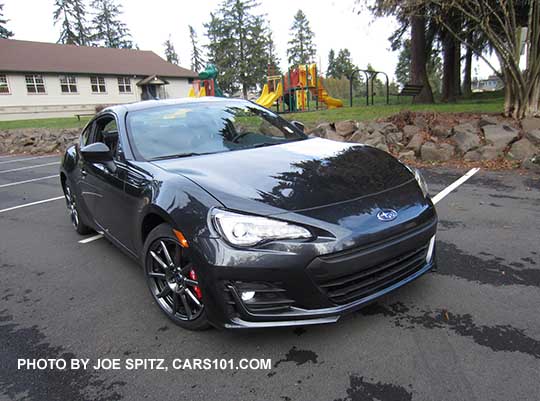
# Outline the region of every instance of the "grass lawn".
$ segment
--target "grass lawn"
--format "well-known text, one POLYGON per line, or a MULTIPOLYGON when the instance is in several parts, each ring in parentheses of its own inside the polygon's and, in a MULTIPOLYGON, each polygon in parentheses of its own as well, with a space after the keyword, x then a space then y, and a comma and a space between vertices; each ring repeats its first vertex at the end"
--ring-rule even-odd
POLYGON ((78 121, 76 117, 71 117, 67 118, 54 118, 34 119, 22 120, 4 121, 0 121, 0 130, 12 129, 29 128, 49 128, 56 129, 69 128, 73 128, 82 127, 89 121, 90 117, 81 117, 81 121, 78 121))
POLYGON ((319 122, 332 122, 351 119, 356 121, 379 119, 397 113, 402 110, 421 111, 448 112, 467 112, 490 113, 501 113, 503 110, 503 98, 475 98, 468 100, 463 100, 456 103, 416 104, 407 103, 399 104, 376 104, 372 106, 360 106, 346 107, 335 109, 314 111, 299 113, 283 114, 283 116, 289 120, 297 120, 305 124, 308 128, 316 126, 319 122))

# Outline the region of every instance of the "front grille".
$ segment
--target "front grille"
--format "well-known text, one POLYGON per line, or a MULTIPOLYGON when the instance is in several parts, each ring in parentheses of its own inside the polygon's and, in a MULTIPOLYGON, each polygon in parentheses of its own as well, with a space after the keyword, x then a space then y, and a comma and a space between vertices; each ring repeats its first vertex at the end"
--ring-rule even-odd
POLYGON ((346 304, 369 296, 402 280, 420 270, 426 263, 426 256, 428 245, 426 245, 413 251, 408 252, 374 266, 359 270, 351 274, 335 277, 326 281, 318 281, 318 285, 326 292, 330 300, 337 304, 346 304))

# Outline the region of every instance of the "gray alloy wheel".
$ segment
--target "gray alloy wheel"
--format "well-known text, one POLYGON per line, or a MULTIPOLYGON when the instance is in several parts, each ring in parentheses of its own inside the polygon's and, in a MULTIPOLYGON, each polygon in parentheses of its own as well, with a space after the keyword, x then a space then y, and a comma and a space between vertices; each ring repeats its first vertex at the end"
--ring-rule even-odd
POLYGON ((75 229, 79 234, 84 235, 92 232, 91 228, 85 225, 81 220, 80 214, 78 210, 76 200, 70 188, 69 184, 65 183, 64 188, 64 193, 66 202, 66 206, 68 210, 68 214, 70 218, 72 224, 75 229))
POLYGON ((150 233, 145 245, 145 273, 148 286, 155 301, 166 315, 177 324, 187 329, 196 330, 204 329, 208 327, 202 295, 194 265, 190 260, 186 249, 182 247, 173 234, 172 227, 163 223, 150 233))

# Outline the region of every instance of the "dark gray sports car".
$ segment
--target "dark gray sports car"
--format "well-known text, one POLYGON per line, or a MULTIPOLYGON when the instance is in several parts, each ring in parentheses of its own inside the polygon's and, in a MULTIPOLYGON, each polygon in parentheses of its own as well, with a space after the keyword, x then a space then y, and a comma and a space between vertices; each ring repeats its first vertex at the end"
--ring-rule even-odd
POLYGON ((342 315, 355 310, 422 275, 434 266, 437 217, 421 175, 384 152, 369 146, 306 137, 300 123, 290 123, 270 111, 250 102, 239 100, 204 98, 144 102, 107 108, 94 117, 82 132, 79 145, 68 148, 61 164, 60 177, 72 223, 80 235, 96 230, 142 264, 150 292, 163 312, 178 325, 190 329, 201 329, 212 325, 231 328, 301 325, 334 322, 342 315))

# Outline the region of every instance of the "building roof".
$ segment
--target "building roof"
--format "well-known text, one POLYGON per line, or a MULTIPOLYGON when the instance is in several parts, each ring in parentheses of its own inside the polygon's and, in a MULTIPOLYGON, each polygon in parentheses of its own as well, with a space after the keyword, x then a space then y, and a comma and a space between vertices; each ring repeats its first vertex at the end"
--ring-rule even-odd
POLYGON ((131 49, 124 49, 67 45, 7 39, 0 39, 0 71, 21 72, 41 72, 93 74, 128 75, 140 75, 144 76, 153 75, 168 77, 196 78, 198 74, 193 71, 173 64, 166 61, 153 52, 131 49))

